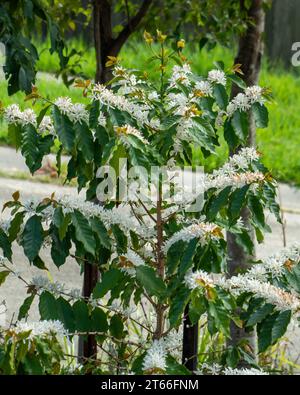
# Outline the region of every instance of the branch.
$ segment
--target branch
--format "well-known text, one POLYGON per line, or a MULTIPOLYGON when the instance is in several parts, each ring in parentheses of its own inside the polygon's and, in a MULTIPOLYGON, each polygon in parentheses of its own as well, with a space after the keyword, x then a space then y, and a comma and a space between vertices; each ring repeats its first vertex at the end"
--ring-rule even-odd
POLYGON ((119 34, 113 41, 112 46, 110 51, 110 55, 112 55, 116 56, 119 52, 121 48, 128 38, 136 29, 142 19, 143 19, 147 12, 152 2, 152 0, 144 0, 140 8, 134 17, 128 20, 128 22, 124 27, 122 31, 119 34))

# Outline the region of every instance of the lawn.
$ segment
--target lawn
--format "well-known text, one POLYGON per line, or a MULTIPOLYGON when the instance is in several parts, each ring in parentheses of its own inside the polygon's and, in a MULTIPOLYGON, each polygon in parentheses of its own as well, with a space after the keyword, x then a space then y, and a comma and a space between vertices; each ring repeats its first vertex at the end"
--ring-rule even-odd
MULTIPOLYGON (((268 105, 270 113, 270 122, 268 128, 257 132, 257 144, 259 151, 263 153, 265 163, 271 170, 274 176, 279 180, 300 185, 300 74, 297 69, 295 73, 284 71, 281 67, 273 68, 264 61, 260 84, 271 88, 274 96, 274 101, 268 105)), ((219 47, 210 52, 205 51, 199 52, 197 48, 187 47, 185 53, 190 61, 194 71, 203 74, 213 67, 214 60, 222 60, 228 67, 232 65, 235 50, 226 50, 219 47)), ((47 79, 45 75, 38 78, 37 85, 41 93, 51 98, 68 95, 75 101, 84 101, 80 90, 73 88, 67 89, 64 85, 53 78, 47 79)), ((123 50, 120 56, 125 67, 141 68, 149 58, 150 54, 143 44, 132 40, 123 50)), ((81 70, 87 78, 93 78, 95 67, 94 53, 92 48, 86 48, 82 42, 77 41, 70 44, 83 52, 81 64, 83 65, 81 70)), ((54 56, 50 56, 45 46, 39 46, 40 56, 38 67, 41 72, 53 73, 57 71, 58 59, 54 56)), ((21 92, 11 97, 6 96, 6 81, 0 81, 0 89, 1 99, 4 105, 16 102, 22 107, 30 105, 24 102, 24 96, 21 92)), ((221 146, 218 150, 217 155, 204 162, 207 170, 225 161, 227 154, 226 145, 221 141, 221 146)), ((3 145, 8 143, 6 125, 2 124, 0 128, 0 141, 3 145)), ((199 153, 195 152, 195 162, 204 163, 199 153)), ((153 66, 149 78, 155 78, 157 72, 153 66)), ((36 103, 37 112, 41 104, 36 103)))

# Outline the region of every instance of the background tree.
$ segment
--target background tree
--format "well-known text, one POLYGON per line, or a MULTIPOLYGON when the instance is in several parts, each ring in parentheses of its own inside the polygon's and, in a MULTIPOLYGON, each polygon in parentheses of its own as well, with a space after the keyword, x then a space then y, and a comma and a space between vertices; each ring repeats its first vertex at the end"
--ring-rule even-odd
MULTIPOLYGON (((265 23, 264 0, 253 0, 248 8, 249 2, 241 0, 240 7, 243 13, 247 12, 247 18, 249 22, 247 30, 240 36, 237 55, 235 59, 235 64, 241 65, 242 77, 247 86, 257 85, 258 84, 264 45, 263 38, 265 23)), ((228 254, 229 262, 229 272, 231 276, 247 268, 254 257, 246 253, 246 252, 236 240, 236 236, 227 231, 228 254)), ((229 343, 235 346, 242 341, 248 340, 254 357, 257 352, 256 335, 255 331, 249 332, 243 328, 239 328, 233 321, 231 324, 231 339, 229 343)), ((249 113, 249 123, 248 146, 255 146, 256 128, 254 117, 252 112, 249 113)), ((252 241, 254 239, 254 231, 249 221, 249 211, 247 207, 242 210, 242 219, 249 229, 252 241)), ((237 85, 233 85, 231 96, 234 97, 241 92, 241 88, 237 85)), ((231 148, 231 154, 237 153, 241 147, 231 148)))

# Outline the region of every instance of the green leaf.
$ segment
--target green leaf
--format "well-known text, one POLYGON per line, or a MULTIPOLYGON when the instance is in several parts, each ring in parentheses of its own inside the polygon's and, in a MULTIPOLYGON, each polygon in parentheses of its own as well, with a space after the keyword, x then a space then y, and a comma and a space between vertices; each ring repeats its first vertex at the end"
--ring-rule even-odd
POLYGON ((226 90, 224 86, 220 84, 215 84, 214 89, 214 95, 217 103, 221 110, 226 110, 228 103, 228 96, 226 92, 226 90))
POLYGON ((16 213, 10 224, 9 230, 8 231, 9 237, 9 241, 12 242, 16 239, 19 233, 25 216, 25 212, 20 212, 16 213))
POLYGON ((93 310, 91 315, 92 325, 92 330, 96 332, 107 332, 108 328, 107 316, 103 310, 97 307, 93 310))
POLYGON ((85 217, 80 211, 76 210, 74 210, 74 211, 71 215, 72 220, 72 224, 73 224, 75 229, 76 239, 82 243, 86 251, 90 253, 94 256, 95 256, 96 241, 95 240, 93 232, 88 221, 85 217))
POLYGON ((59 319, 63 324, 65 329, 72 333, 75 331, 75 318, 72 306, 64 299, 64 298, 60 297, 56 300, 57 304, 57 307, 59 311, 59 319))
POLYGON ((261 105, 260 103, 255 103, 252 105, 252 109, 255 122, 257 128, 266 128, 268 125, 269 120, 268 115, 268 111, 265 105, 261 105))
POLYGON ((10 271, 6 270, 2 271, 0 273, 0 286, 4 283, 7 277, 10 273, 10 271))
POLYGON ((214 219, 219 211, 227 204, 230 192, 231 192, 231 186, 228 186, 220 192, 215 198, 214 196, 211 203, 209 206, 208 214, 208 218, 210 221, 214 219))
POLYGON ((198 243, 198 239, 194 237, 188 244, 185 250, 184 251, 180 264, 179 269, 179 275, 183 275, 192 267, 193 263, 193 258, 196 252, 196 250, 198 243))
POLYGON ((228 147, 232 150, 234 150, 239 144, 239 140, 236 134, 232 125, 231 120, 226 119, 225 123, 224 124, 224 136, 226 143, 227 141, 228 147))
POLYGON ((92 134, 90 130, 84 121, 82 124, 77 123, 74 125, 74 129, 76 133, 76 139, 78 146, 78 150, 79 150, 83 153, 84 157, 87 162, 93 161, 94 157, 94 143, 92 134))
POLYGON ((267 316, 273 312, 274 308, 275 307, 271 304, 265 304, 261 307, 260 307, 251 314, 247 321, 246 326, 253 326, 263 321, 267 316))
POLYGON ((119 270, 120 269, 113 268, 103 273, 101 281, 97 283, 93 291, 93 297, 96 299, 101 298, 104 296, 118 284, 124 277, 124 273, 119 270))
POLYGON ((241 78, 234 74, 230 74, 226 76, 230 79, 230 80, 234 82, 234 84, 243 89, 244 89, 248 86, 246 84, 241 78))
POLYGON ((40 315, 42 320, 59 320, 59 311, 57 302, 55 298, 52 294, 47 291, 44 291, 41 295, 39 301, 39 309, 40 315))
POLYGON ((2 249, 4 257, 5 257, 11 261, 12 259, 12 251, 11 244, 9 238, 6 234, 3 229, 0 228, 0 248, 2 249))
POLYGON ((231 119, 231 123, 234 130, 241 142, 245 142, 248 136, 249 131, 248 114, 244 112, 238 110, 236 111, 235 111, 231 119))
POLYGON ((118 225, 115 224, 111 226, 111 229, 115 238, 117 245, 117 251, 118 253, 122 253, 127 251, 127 238, 123 231, 120 229, 118 225))
POLYGON ((248 202, 249 208, 252 214, 252 218, 255 224, 255 225, 259 226, 261 230, 264 230, 265 226, 265 220, 264 211, 261 203, 258 197, 255 196, 251 194, 248 199, 248 202))
POLYGON ((77 331, 82 332, 89 332, 91 329, 91 322, 87 305, 84 301, 80 300, 77 300, 73 305, 73 311, 75 319, 75 327, 77 331))
POLYGON ((34 126, 30 124, 26 124, 22 129, 21 152, 25 159, 27 165, 29 169, 32 174, 41 167, 43 154, 39 149, 39 143, 40 137, 36 130, 34 126))
POLYGON ((15 146, 17 150, 21 147, 22 139, 22 132, 21 127, 20 125, 10 124, 8 126, 8 137, 13 146, 15 146))
POLYGON ((43 228, 41 224, 41 219, 38 215, 34 215, 26 222, 24 230, 22 234, 22 244, 25 254, 31 263, 38 255, 41 247, 43 243, 43 228))
POLYGON ((60 238, 58 229, 52 225, 51 230, 51 236, 52 240, 51 251, 51 257, 54 263, 58 268, 61 266, 65 263, 66 259, 69 255, 69 251, 71 247, 71 242, 69 237, 65 237, 62 241, 60 238))
POLYGON ((291 319, 291 312, 290 310, 286 310, 279 313, 279 314, 276 318, 274 324, 272 328, 272 342, 273 344, 281 337, 286 333, 286 331, 291 319))
POLYGON ((243 205, 244 207, 247 191, 248 193, 249 185, 246 185, 241 188, 236 190, 230 195, 229 202, 228 212, 231 220, 233 222, 237 219, 239 218, 243 205))
POLYGON ((209 302, 209 307, 208 312, 211 317, 213 317, 213 321, 217 329, 218 329, 227 336, 230 336, 229 326, 230 322, 230 317, 227 310, 221 305, 217 303, 211 302, 209 302))
POLYGON ((286 331, 291 318, 291 311, 287 310, 286 311, 276 312, 271 315, 267 316, 262 322, 258 324, 257 328, 258 338, 258 344, 259 352, 263 352, 271 345, 275 343, 279 338, 283 336, 286 331))
POLYGON ((21 306, 19 310, 18 316, 18 320, 21 320, 27 317, 29 310, 32 304, 35 297, 35 294, 33 293, 25 299, 21 306))
POLYGON ((96 101, 92 101, 89 113, 89 124, 90 128, 96 129, 98 125, 98 119, 100 112, 99 101, 95 100, 96 101))
POLYGON ((170 304, 169 317, 170 327, 176 327, 180 322, 185 308, 189 300, 190 296, 190 290, 184 287, 181 287, 170 300, 170 304))
POLYGON ((112 336, 118 339, 121 339, 123 334, 124 327, 123 322, 121 316, 116 314, 116 315, 113 316, 110 321, 110 325, 109 329, 112 336))
POLYGON ((162 298, 166 292, 166 288, 162 278, 157 276, 155 271, 153 268, 146 266, 143 265, 141 266, 136 267, 136 277, 138 282, 146 291, 151 297, 153 295, 162 298))
POLYGON ((111 246, 111 240, 105 226, 102 221, 98 218, 96 217, 94 217, 90 219, 90 222, 93 230, 96 234, 99 240, 103 247, 108 248, 112 247, 111 246))
POLYGON ((61 114, 57 106, 53 106, 52 111, 55 129, 61 142, 66 150, 70 153, 72 151, 75 145, 75 133, 74 131, 72 122, 70 121, 66 115, 61 114))
POLYGON ((289 285, 295 290, 299 293, 300 293, 300 265, 295 265, 297 266, 293 267, 291 271, 287 270, 286 269, 285 276, 289 285))
POLYGON ((169 249, 167 255, 167 264, 166 262, 168 276, 169 275, 173 275, 175 271, 181 259, 181 258, 185 244, 182 240, 179 240, 179 241, 173 244, 169 249))
POLYGON ((175 358, 170 355, 168 355, 166 360, 167 364, 166 370, 166 374, 171 375, 191 375, 191 372, 183 365, 177 362, 175 358))

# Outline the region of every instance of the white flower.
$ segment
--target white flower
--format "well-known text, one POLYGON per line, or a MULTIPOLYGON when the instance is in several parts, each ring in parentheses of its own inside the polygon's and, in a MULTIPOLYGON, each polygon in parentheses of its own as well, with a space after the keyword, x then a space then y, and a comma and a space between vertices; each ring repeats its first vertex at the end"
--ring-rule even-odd
POLYGON ((201 369, 195 372, 197 375, 201 375, 205 374, 210 375, 219 375, 222 370, 222 366, 216 363, 212 364, 203 363, 201 366, 201 369))
POLYGON ((13 104, 9 106, 4 110, 4 118, 8 124, 17 124, 19 123, 21 118, 22 118, 22 112, 17 104, 13 104))
POLYGON ((213 88, 209 81, 205 81, 204 80, 196 82, 195 86, 195 90, 200 91, 206 96, 212 96, 213 92, 213 88))
POLYGON ((265 99, 263 96, 263 89, 259 86, 250 86, 245 89, 245 94, 248 98, 251 104, 258 102, 259 103, 262 105, 265 101, 265 99))
POLYGON ((247 111, 250 109, 251 105, 248 97, 243 93, 238 93, 234 98, 232 101, 232 103, 234 106, 235 110, 246 111, 247 111))
POLYGON ((234 369, 227 367, 222 372, 222 374, 227 375, 269 375, 268 373, 261 370, 260 369, 250 368, 234 369))
POLYGON ((248 292, 253 294, 254 296, 263 298, 269 303, 275 306, 276 309, 280 311, 292 310, 294 312, 298 312, 300 309, 300 300, 296 296, 291 293, 285 291, 267 282, 262 282, 256 279, 251 278, 251 276, 247 276, 247 272, 245 275, 234 276, 229 279, 226 284, 227 289, 235 293, 239 294, 244 292, 248 292))
POLYGON ((23 126, 29 124, 30 124, 36 127, 37 125, 36 115, 32 109, 25 109, 22 115, 21 123, 23 126))
POLYGON ((189 226, 179 231, 172 236, 166 241, 163 248, 165 253, 167 253, 170 247, 174 244, 180 240, 187 242, 195 238, 199 238, 201 245, 205 244, 209 239, 215 239, 220 238, 222 234, 220 229, 217 225, 208 223, 204 223, 200 222, 201 223, 196 223, 189 226))
POLYGON ((68 115, 72 110, 73 105, 70 97, 58 97, 54 103, 59 109, 62 114, 68 115))
POLYGON ((17 322, 13 332, 17 333, 17 334, 26 332, 30 332, 29 337, 31 339, 35 338, 34 337, 51 335, 62 336, 66 336, 67 332, 61 322, 57 320, 51 320, 47 321, 47 320, 36 322, 29 323, 23 320, 17 322))
POLYGON ((131 275, 135 275, 135 267, 143 265, 145 265, 145 261, 136 253, 130 249, 128 249, 126 253, 127 254, 120 255, 119 258, 119 267, 120 265, 122 271, 126 272, 131 275))
POLYGON ((192 73, 189 65, 185 63, 182 67, 177 65, 174 66, 172 70, 172 74, 169 80, 171 88, 175 86, 179 83, 185 86, 189 86, 190 84, 189 75, 192 73))
POLYGON ((151 101, 155 101, 159 99, 159 96, 157 92, 155 91, 153 91, 148 94, 148 99, 151 101))
POLYGON ((41 133, 48 133, 54 135, 55 131, 54 130, 54 126, 52 120, 50 116, 44 116, 38 128, 38 131, 41 133))
POLYGON ((103 85, 99 84, 95 84, 92 90, 92 100, 98 100, 101 104, 111 108, 116 108, 122 111, 126 111, 134 118, 135 118, 140 125, 148 124, 149 107, 145 105, 137 104, 131 102, 123 95, 119 95, 114 93, 103 85))
POLYGON ((142 367, 143 367, 143 371, 149 374, 154 373, 163 373, 166 369, 166 352, 164 343, 163 339, 159 340, 154 340, 151 346, 148 350, 144 359, 142 367))
POLYGON ((164 344, 166 352, 167 352, 171 355, 179 362, 181 362, 182 353, 183 335, 183 326, 180 326, 178 330, 173 329, 168 333, 166 337, 164 337, 164 344))
POLYGON ((226 76, 224 72, 220 70, 216 69, 209 71, 208 76, 208 80, 211 82, 220 84, 225 86, 226 84, 226 76))
POLYGON ((85 108, 85 106, 81 103, 77 103, 73 104, 71 98, 67 97, 59 97, 54 103, 59 109, 62 114, 67 115, 71 122, 76 122, 80 123, 83 121, 87 123, 89 119, 89 113, 85 108))
POLYGON ((98 120, 98 124, 101 126, 106 127, 106 118, 103 112, 101 110, 99 113, 98 120))
POLYGON ((46 290, 54 294, 58 294, 58 295, 65 292, 65 285, 61 283, 57 282, 50 282, 48 278, 43 276, 38 275, 40 276, 34 276, 31 281, 31 285, 32 285, 38 290, 46 290))
POLYGON ((198 270, 194 272, 191 270, 186 273, 185 278, 185 282, 186 286, 190 289, 195 289, 199 287, 200 286, 204 286, 202 287, 208 286, 213 287, 214 285, 214 281, 211 275, 206 272, 202 270, 198 270))
POLYGON ((4 117, 8 124, 18 124, 22 126, 29 124, 33 125, 35 128, 37 125, 36 115, 32 109, 26 109, 23 113, 20 109, 18 105, 14 104, 12 104, 5 109, 4 113, 4 117))
POLYGON ((147 145, 149 144, 147 140, 145 139, 140 131, 130 125, 125 125, 121 126, 115 126, 114 128, 117 134, 125 146, 130 146, 130 141, 128 141, 127 136, 130 135, 137 137, 143 144, 147 145))

